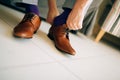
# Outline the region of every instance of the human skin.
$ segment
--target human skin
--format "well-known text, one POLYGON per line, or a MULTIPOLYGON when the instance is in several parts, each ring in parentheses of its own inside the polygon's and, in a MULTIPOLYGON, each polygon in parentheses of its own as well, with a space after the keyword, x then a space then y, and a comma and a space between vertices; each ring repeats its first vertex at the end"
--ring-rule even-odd
POLYGON ((59 12, 57 8, 56 1, 57 0, 48 0, 48 9, 49 7, 47 17, 46 21, 52 25, 53 23, 54 18, 59 15, 59 12))
POLYGON ((66 23, 69 29, 72 30, 77 30, 82 28, 82 25, 85 14, 92 1, 93 0, 76 0, 75 4, 74 4, 73 8, 68 17, 66 23))

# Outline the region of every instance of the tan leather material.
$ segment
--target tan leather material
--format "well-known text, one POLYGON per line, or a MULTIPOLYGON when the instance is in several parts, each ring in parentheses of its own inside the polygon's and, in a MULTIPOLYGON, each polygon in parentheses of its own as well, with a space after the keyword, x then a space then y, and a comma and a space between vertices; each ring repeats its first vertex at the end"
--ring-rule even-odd
POLYGON ((32 38, 34 33, 37 31, 40 26, 41 22, 41 21, 38 15, 37 15, 33 13, 29 13, 25 14, 25 15, 21 22, 14 28, 13 35, 17 37, 24 38, 32 38))
POLYGON ((52 26, 49 31, 48 36, 48 37, 54 41, 56 48, 60 50, 61 51, 68 53, 72 55, 75 55, 76 52, 75 51, 72 47, 69 41, 69 38, 67 30, 69 29, 67 27, 64 23, 63 25, 57 26, 52 26))

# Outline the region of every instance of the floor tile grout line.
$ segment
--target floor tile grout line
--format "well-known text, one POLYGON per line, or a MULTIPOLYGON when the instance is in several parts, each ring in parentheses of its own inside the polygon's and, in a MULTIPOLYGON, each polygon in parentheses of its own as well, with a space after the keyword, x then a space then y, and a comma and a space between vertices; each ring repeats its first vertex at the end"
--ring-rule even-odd
MULTIPOLYGON (((81 79, 80 77, 75 74, 75 73, 70 70, 63 64, 58 60, 53 57, 47 53, 47 55, 54 59, 57 63, 61 65, 61 67, 63 67, 65 69, 78 79, 78 80, 81 79)), ((39 47, 39 46, 35 43, 38 47, 39 47)), ((45 50, 45 52, 46 52, 46 51, 45 50)))
POLYGON ((82 80, 82 78, 77 75, 67 67, 61 62, 58 63, 63 67, 69 72, 73 75, 79 80, 79 79, 82 80))
MULTIPOLYGON (((58 60, 53 57, 47 53, 47 55, 51 57, 56 61, 57 61, 57 63, 61 65, 63 67, 69 72, 77 78, 77 79, 81 79, 82 80, 80 77, 73 72, 62 63, 63 60, 58 60)), ((96 57, 110 56, 108 55, 109 54, 105 55, 98 56, 96 57)), ((79 60, 79 58, 77 59, 72 59, 72 61, 75 60, 73 61, 78 60, 79 60)), ((89 58, 93 58, 94 57, 95 59, 96 56, 93 56, 89 58)), ((65 60, 63 61, 67 61, 69 60, 65 60)), ((35 44, 39 47, 36 43, 35 44)), ((110 54, 113 55, 115 54, 110 54)), ((84 59, 86 59, 85 57, 84 59)), ((45 50, 44 49, 44 51, 45 51, 45 50)), ((88 60, 88 57, 87 58, 88 60)), ((83 59, 83 58, 82 57, 82 59, 83 59)))
MULTIPOLYGON (((96 58, 97 56, 97 58, 106 56, 113 55, 115 54, 104 54, 104 55, 92 56, 82 57, 71 59, 74 60, 78 60, 83 59, 81 60, 86 59, 96 58)), ((67 59, 66 61, 68 61, 67 59)))
POLYGON ((21 68, 34 66, 46 64, 57 63, 56 61, 53 61, 49 62, 42 62, 30 64, 25 64, 21 65, 9 66, 1 68, 0 67, 0 71, 2 71, 10 69, 21 68))
MULTIPOLYGON (((111 55, 115 55, 113 54, 104 54, 104 55, 92 56, 82 57, 71 59, 72 61, 75 60, 84 59, 88 59, 97 57, 101 57, 111 55)), ((51 55, 49 55, 47 51, 42 49, 42 48, 39 47, 40 46, 35 43, 34 42, 33 40, 33 44, 37 45, 37 47, 38 47, 43 50, 41 51, 45 51, 47 54, 48 55, 53 58, 51 55)), ((68 60, 59 60, 62 61, 70 61, 68 60)), ((55 58, 55 60, 56 60, 56 59, 55 58)), ((58 61, 58 60, 57 59, 57 61, 58 61)))
MULTIPOLYGON (((1 21, 2 19, 3 21, 4 22, 10 26, 12 26, 8 23, 6 23, 8 22, 0 17, 1 21)), ((11 29, 13 28, 11 27, 10 27, 11 29)), ((93 57, 95 56, 90 56, 93 57)))
MULTIPOLYGON (((7 21, 3 19, 2 20, 0 16, 0 18, 1 20, 9 26, 12 26, 8 23, 7 22, 7 21)), ((35 45, 35 43, 33 43, 32 39, 30 39, 33 44, 35 45)), ((41 48, 39 47, 37 46, 37 48, 41 48)), ((12 27, 8 27, 11 28, 12 30, 12 27)), ((41 50, 44 51, 46 50, 41 50)))
MULTIPOLYGON (((1 20, 9 26, 12 26, 8 23, 7 22, 7 21, 0 17, 1 20)), ((35 45, 35 43, 33 43, 32 39, 30 39, 33 44, 35 45)), ((39 47, 37 46, 37 48, 41 48, 39 47)), ((12 30, 12 27, 8 27, 11 28, 12 30)), ((52 62, 47 62, 50 63, 52 62)), ((44 51, 43 49, 42 51, 44 51)), ((55 62, 54 60, 53 62, 55 62)), ((41 64, 41 63, 40 62, 40 64, 41 64)))
MULTIPOLYGON (((78 60, 82 58, 82 59, 86 59, 90 58, 88 59, 93 58, 106 56, 113 55, 115 54, 104 54, 104 55, 92 56, 82 57, 71 59, 72 60, 78 60)), ((39 45, 38 45, 35 43, 34 42, 34 41, 32 42, 36 45, 38 46, 36 47, 39 47, 40 49, 39 45)), ((49 53, 45 50, 42 51, 46 51, 44 52, 49 53)), ((53 58, 52 56, 48 54, 50 56, 53 58)), ((69 60, 65 60, 64 61, 68 61, 69 60)), ((63 61, 63 60, 61 60, 59 61, 63 61)), ((36 36, 36 38, 37 38, 37 37, 36 36)), ((41 48, 41 49, 42 49, 43 48, 41 48)), ((56 60, 56 59, 55 58, 55 60, 56 60)))
POLYGON ((9 28, 13 29, 12 26, 13 25, 10 25, 7 21, 0 17, 1 20, 9 26, 9 28))
MULTIPOLYGON (((29 67, 30 65, 34 66, 37 65, 46 64, 53 63, 57 63, 61 65, 61 67, 62 67, 61 63, 53 57, 48 54, 47 53, 44 49, 44 51, 45 51, 47 55, 54 59, 56 61, 44 63, 39 63, 26 65, 13 66, 9 67, 11 66, 2 68, 1 67, 0 71, 3 70, 12 69, 16 68, 29 67)), ((6 23, 6 21, 2 19, 0 20, 2 20, 8 25, 10 24, 6 23)), ((37 44, 35 43, 34 43, 31 39, 32 43, 37 44)), ((38 45, 36 46, 39 48, 40 48, 38 45)), ((13 28, 11 27, 10 27, 11 29, 13 28)), ((69 72, 71 73, 70 70, 69 72)), ((42 50, 43 52, 43 49, 42 50)), ((66 68, 65 67, 65 69, 66 69, 66 68)), ((67 71, 68 71, 68 70, 67 69, 67 71)), ((72 72, 72 74, 73 74, 73 73, 72 72)), ((75 75, 74 74, 74 76, 75 76, 75 75)))

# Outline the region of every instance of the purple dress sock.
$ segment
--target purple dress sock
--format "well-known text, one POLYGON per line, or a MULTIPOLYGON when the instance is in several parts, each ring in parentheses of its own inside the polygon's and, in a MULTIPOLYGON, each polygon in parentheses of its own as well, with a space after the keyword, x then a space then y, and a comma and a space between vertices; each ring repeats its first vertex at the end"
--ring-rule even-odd
POLYGON ((39 15, 39 10, 37 6, 37 5, 30 4, 26 3, 19 2, 15 3, 16 5, 16 6, 25 8, 26 13, 28 13, 32 12, 38 15, 39 15))
POLYGON ((66 23, 67 18, 72 9, 68 8, 63 8, 63 10, 64 10, 62 14, 56 17, 53 22, 53 25, 58 26, 66 23))

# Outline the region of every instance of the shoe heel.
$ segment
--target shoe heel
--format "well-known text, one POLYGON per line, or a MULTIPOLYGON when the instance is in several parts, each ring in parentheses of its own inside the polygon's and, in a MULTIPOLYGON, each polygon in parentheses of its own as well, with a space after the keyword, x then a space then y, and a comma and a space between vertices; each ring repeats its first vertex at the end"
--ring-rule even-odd
POLYGON ((37 33, 37 30, 38 32, 39 26, 34 32, 34 34, 37 33))
POLYGON ((38 30, 34 31, 34 34, 38 33, 37 32, 37 31, 38 30))
POLYGON ((49 33, 47 36, 52 40, 54 40, 53 36, 49 33))

